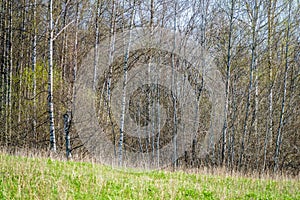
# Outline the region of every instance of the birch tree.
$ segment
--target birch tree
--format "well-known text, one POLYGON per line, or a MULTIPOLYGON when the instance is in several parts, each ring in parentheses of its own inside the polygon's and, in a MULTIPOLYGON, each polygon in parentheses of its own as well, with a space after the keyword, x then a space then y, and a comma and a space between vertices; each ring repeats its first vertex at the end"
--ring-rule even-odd
MULTIPOLYGON (((141 132, 147 129, 147 138, 140 137, 134 141, 126 137, 126 112, 118 112, 117 119, 111 106, 115 106, 114 95, 115 77, 119 79, 119 65, 121 61, 124 97, 130 93, 126 87, 126 72, 130 67, 132 45, 128 38, 124 38, 124 58, 118 62, 117 37, 122 28, 137 27, 150 28, 154 32, 158 26, 170 31, 184 34, 205 50, 194 56, 204 61, 196 64, 200 67, 210 64, 205 59, 205 52, 212 53, 212 59, 222 70, 226 105, 222 111, 226 118, 222 121, 223 129, 220 133, 207 135, 207 129, 213 130, 213 124, 209 117, 215 117, 208 98, 203 82, 196 86, 195 114, 191 117, 197 127, 191 136, 191 144, 185 151, 187 167, 213 167, 225 166, 226 162, 229 169, 256 170, 260 167, 263 174, 270 170, 275 172, 284 171, 298 173, 299 159, 299 112, 300 108, 299 87, 299 0, 252 0, 226 0, 226 2, 201 0, 195 1, 178 0, 174 1, 159 0, 141 1, 115 0, 107 1, 97 0, 84 2, 67 0, 53 1, 26 0, 18 1, 0 0, 0 134, 0 144, 9 148, 12 143, 19 148, 35 147, 39 149, 49 149, 49 127, 50 129, 50 149, 53 151, 65 145, 63 133, 62 121, 54 121, 66 112, 75 108, 71 105, 75 98, 76 89, 74 83, 77 75, 77 68, 91 47, 95 48, 94 64, 89 67, 98 75, 97 66, 102 37, 109 40, 109 58, 107 62, 108 68, 101 76, 102 90, 96 94, 102 95, 101 104, 98 115, 106 119, 99 123, 110 134, 114 144, 114 155, 117 161, 120 151, 122 163, 127 150, 134 146, 141 160, 147 152, 149 157, 149 162, 163 158, 162 147, 166 141, 162 129, 165 116, 164 101, 160 98, 154 99, 152 94, 147 96, 136 112, 137 124, 141 132), (204 135, 209 149, 204 159, 200 154, 204 135), (148 114, 147 128, 143 126, 141 119, 148 114), (122 131, 115 127, 123 123, 122 131)), ((181 89, 176 103, 176 93, 172 93, 174 108, 168 103, 168 111, 172 113, 170 121, 170 132, 174 132, 174 138, 170 142, 173 166, 179 166, 184 158, 180 151, 179 133, 176 139, 176 123, 185 130, 186 124, 179 123, 183 116, 180 112, 186 105, 179 102, 183 89, 181 89), (176 107, 178 114, 178 123, 176 119, 176 107)), ((164 66, 163 59, 157 57, 157 51, 150 49, 147 56, 149 76, 147 80, 159 84, 163 81, 159 75, 153 81, 155 71, 153 62, 164 66)), ((176 79, 176 56, 172 55, 172 47, 182 50, 186 47, 176 42, 170 46, 170 65, 174 72, 169 74, 173 92, 181 80, 176 79)), ((74 139, 74 154, 83 152, 85 148, 75 148, 85 145, 74 139)), ((163 90, 151 87, 151 93, 163 97, 163 90)), ((99 89, 96 81, 98 77, 91 77, 94 82, 94 89, 99 89)), ((194 76, 201 82, 201 69, 194 76)), ((77 138, 77 131, 72 128, 72 138, 77 138)), ((118 107, 123 109, 127 110, 127 104, 118 107)), ((116 102, 123 102, 123 94, 116 102)))
POLYGON ((5 128, 6 142, 10 142, 11 136, 11 121, 12 103, 11 105, 12 97, 11 95, 12 91, 12 73, 13 61, 12 54, 13 56, 12 47, 12 2, 10 1, 6 1, 5 5, 6 9, 7 19, 5 25, 6 23, 6 31, 7 29, 5 36, 6 39, 5 44, 4 58, 5 74, 6 75, 4 81, 5 79, 5 100, 6 104, 5 109, 5 128))
POLYGON ((112 75, 113 71, 112 64, 114 60, 115 43, 116 33, 116 4, 114 0, 111 2, 112 6, 111 10, 110 29, 109 35, 110 39, 109 56, 108 64, 109 68, 109 70, 107 80, 107 89, 106 87, 107 93, 107 100, 106 98, 107 110, 112 130, 114 145, 114 154, 116 158, 117 156, 117 152, 116 147, 117 139, 116 134, 114 130, 114 126, 112 118, 111 103, 111 93, 112 75))
POLYGON ((244 153, 245 145, 245 139, 249 130, 248 129, 248 122, 250 109, 251 99, 251 95, 253 88, 253 76, 254 70, 256 70, 257 61, 256 57, 257 49, 257 27, 258 15, 259 5, 258 0, 253 1, 253 8, 249 8, 252 6, 247 1, 246 3, 246 7, 248 11, 247 11, 251 18, 251 59, 249 73, 249 82, 248 89, 246 106, 243 133, 241 141, 240 154, 239 159, 239 163, 238 167, 240 171, 240 168, 241 170, 244 153))
POLYGON ((221 156, 222 154, 221 161, 223 165, 225 161, 225 156, 227 141, 226 142, 227 137, 228 127, 228 122, 227 117, 228 113, 229 99, 230 79, 231 61, 232 41, 233 28, 234 18, 235 0, 231 0, 230 6, 229 23, 228 43, 227 52, 226 74, 225 91, 225 98, 224 117, 224 121, 222 137, 222 151, 221 156))
POLYGON ((98 52, 98 46, 100 34, 99 27, 100 11, 100 0, 97 0, 96 7, 95 25, 95 35, 94 52, 94 75, 93 86, 93 90, 97 89, 96 88, 96 82, 97 78, 96 76, 97 72, 98 58, 99 57, 98 52))
POLYGON ((73 107, 69 109, 74 111, 75 107, 74 103, 76 96, 76 89, 75 84, 77 76, 77 71, 78 65, 77 67, 78 57, 78 34, 79 18, 80 14, 79 9, 79 3, 77 0, 76 5, 76 12, 75 29, 75 33, 74 50, 73 67, 73 78, 72 76, 73 85, 72 90, 73 88, 72 95, 72 103, 73 107))
POLYGON ((268 144, 272 138, 273 132, 273 81, 273 63, 274 65, 273 58, 273 40, 275 32, 274 30, 275 30, 274 26, 276 6, 277 0, 271 1, 273 0, 269 0, 268 3, 268 13, 267 17, 268 21, 268 35, 267 39, 268 51, 268 58, 269 82, 269 86, 268 101, 269 99, 268 105, 269 103, 268 110, 268 120, 266 130, 265 140, 264 145, 264 150, 263 165, 262 169, 265 170, 266 166, 266 164, 268 144))
POLYGON ((51 0, 49 0, 48 5, 49 25, 49 34, 48 39, 49 45, 49 49, 48 66, 49 64, 48 73, 48 105, 49 111, 50 133, 50 150, 54 152, 56 152, 56 141, 55 136, 54 117, 54 112, 53 93, 53 40, 54 36, 53 21, 53 1, 51 0))
MULTIPOLYGON (((20 28, 20 37, 18 37, 22 39, 23 40, 25 38, 24 33, 27 29, 26 25, 27 15, 28 12, 27 12, 25 7, 22 11, 22 20, 20 28)), ((18 110, 19 108, 18 115, 18 123, 21 123, 21 117, 22 111, 21 107, 22 101, 22 91, 23 90, 19 89, 18 98, 18 110)), ((22 84, 23 84, 22 78, 24 63, 25 63, 23 59, 19 64, 18 68, 19 70, 19 88, 22 88, 22 84)), ((25 52, 24 43, 26 42, 22 42, 21 44, 20 57, 23 58, 24 56, 24 50, 25 52)), ((23 2, 24 8, 26 4, 26 0, 24 0, 23 2)))
POLYGON ((279 121, 279 125, 277 130, 276 143, 274 158, 274 172, 276 172, 278 168, 279 162, 280 149, 282 141, 282 130, 284 125, 285 111, 286 98, 287 88, 287 82, 289 66, 289 54, 288 56, 289 50, 290 30, 290 24, 292 0, 289 0, 288 5, 288 18, 286 24, 286 29, 285 48, 285 65, 284 74, 283 85, 282 98, 280 116, 279 121))
MULTIPOLYGON (((118 160, 119 166, 122 166, 123 160, 123 149, 124 133, 125 119, 126 99, 126 94, 127 78, 128 64, 130 49, 132 33, 133 23, 134 25, 135 7, 135 0, 133 0, 133 5, 130 5, 131 11, 131 15, 129 29, 129 37, 127 42, 126 47, 124 54, 124 60, 123 69, 124 73, 123 76, 124 76, 123 80, 122 97, 121 109, 120 124, 120 129, 119 146, 119 150, 118 154, 119 156, 118 160)), ((123 7, 125 11, 125 1, 123 1, 123 7)), ((123 31, 126 33, 124 25, 126 24, 123 24, 123 31)), ((124 35, 124 39, 127 39, 126 34, 124 35)))
POLYGON ((174 115, 173 118, 173 135, 172 139, 173 143, 173 159, 172 164, 173 162, 173 167, 176 168, 178 163, 177 162, 178 157, 177 148, 177 124, 178 126, 177 119, 177 101, 175 83, 176 79, 175 74, 175 57, 176 41, 176 35, 177 17, 177 7, 178 5, 177 0, 175 0, 174 3, 174 10, 173 29, 174 33, 173 40, 172 59, 171 63, 172 71, 172 75, 171 88, 172 92, 173 108, 174 115))

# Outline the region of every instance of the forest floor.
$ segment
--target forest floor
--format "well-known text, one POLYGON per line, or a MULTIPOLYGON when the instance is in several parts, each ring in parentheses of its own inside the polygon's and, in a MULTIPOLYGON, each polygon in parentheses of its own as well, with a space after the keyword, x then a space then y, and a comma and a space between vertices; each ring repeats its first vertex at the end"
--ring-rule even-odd
POLYGON ((0 199, 142 199, 146 200, 151 199, 300 199, 300 183, 299 178, 289 178, 285 177, 269 178, 258 178, 242 176, 229 175, 225 173, 214 174, 177 171, 171 172, 166 170, 144 171, 140 171, 132 169, 121 169, 105 166, 91 162, 66 161, 47 158, 34 157, 14 156, 0 152, 0 199))

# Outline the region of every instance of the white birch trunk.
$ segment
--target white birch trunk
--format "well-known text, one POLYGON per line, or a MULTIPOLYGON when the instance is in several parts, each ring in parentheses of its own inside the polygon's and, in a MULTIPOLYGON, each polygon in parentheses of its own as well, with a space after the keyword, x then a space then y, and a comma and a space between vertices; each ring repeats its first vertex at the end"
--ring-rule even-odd
MULTIPOLYGON (((130 50, 131 42, 132 29, 133 27, 135 12, 135 0, 134 0, 131 14, 131 17, 129 29, 129 36, 125 51, 124 60, 123 71, 124 69, 124 74, 122 94, 121 114, 120 119, 120 129, 119 148, 119 156, 118 160, 119 166, 122 166, 123 160, 123 151, 124 131, 125 120, 126 98, 126 94, 127 78, 128 62, 130 50)), ((124 40, 125 39, 127 38, 125 34, 124 40)), ((124 5, 126 4, 123 1, 124 5)), ((124 32, 124 27, 123 30, 124 32)))
POLYGON ((98 56, 99 58, 98 52, 99 36, 100 34, 99 29, 99 25, 100 9, 100 0, 97 0, 96 7, 95 25, 95 35, 94 52, 94 69, 93 86, 93 90, 97 89, 96 88, 97 74, 98 56))
POLYGON ((252 14, 251 15, 253 16, 251 28, 252 39, 251 52, 251 61, 250 68, 249 83, 247 99, 245 115, 244 127, 243 132, 240 150, 239 162, 238 167, 240 171, 240 168, 241 170, 244 153, 245 145, 245 141, 248 131, 248 122, 250 109, 251 99, 251 95, 253 87, 253 74, 256 67, 256 58, 257 36, 256 32, 257 27, 258 11, 258 2, 259 1, 255 0, 253 9, 251 9, 252 14))
POLYGON ((54 152, 56 152, 56 141, 55 136, 54 117, 54 113, 53 94, 53 36, 54 32, 53 27, 53 18, 52 14, 53 10, 53 1, 51 0, 49 0, 49 7, 48 9, 49 15, 49 58, 48 63, 49 67, 48 72, 48 105, 49 109, 50 135, 50 150, 54 152))
MULTIPOLYGON (((21 107, 22 101, 22 94, 23 90, 19 90, 18 97, 18 123, 21 123, 21 119, 22 111, 21 107)), ((21 28, 23 32, 26 32, 26 28, 27 12, 25 8, 22 12, 22 23, 21 28)), ((19 88, 22 88, 23 82, 22 78, 23 70, 24 61, 23 60, 20 62, 19 71, 19 88)), ((20 56, 23 58, 24 54, 24 44, 22 41, 21 48, 20 56)), ((26 5, 26 0, 24 0, 23 3, 23 5, 26 5)), ((24 34, 22 32, 21 37, 23 40, 24 34)))
POLYGON ((224 164, 225 160, 225 155, 227 142, 227 138, 228 126, 227 117, 229 102, 229 96, 230 82, 231 58, 231 54, 232 44, 231 44, 233 28, 233 17, 235 4, 235 0, 231 0, 230 19, 228 42, 227 55, 226 77, 225 97, 224 119, 223 131, 222 138, 222 151, 221 155, 222 155, 221 159, 222 165, 224 164))
POLYGON ((288 72, 289 68, 288 57, 289 48, 290 30, 290 22, 291 8, 292 0, 289 0, 289 11, 287 25, 286 39, 285 50, 285 67, 283 89, 281 108, 279 123, 279 126, 277 132, 276 141, 276 145, 274 157, 274 172, 276 172, 278 168, 279 162, 280 149, 282 141, 282 131, 284 124, 285 105, 286 101, 287 85, 288 72))

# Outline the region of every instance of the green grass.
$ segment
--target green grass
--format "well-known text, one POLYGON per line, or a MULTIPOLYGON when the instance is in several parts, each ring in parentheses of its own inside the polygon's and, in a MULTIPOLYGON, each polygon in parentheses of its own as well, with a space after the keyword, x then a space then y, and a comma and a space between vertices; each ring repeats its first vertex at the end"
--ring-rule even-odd
POLYGON ((72 162, 60 161, 42 158, 30 158, 15 156, 10 156, 0 153, 0 199, 141 199, 145 200, 152 199, 277 199, 300 199, 300 184, 298 180, 281 180, 261 179, 221 176, 215 176, 207 174, 189 174, 182 172, 175 172, 157 171, 143 172, 126 169, 122 170, 96 164, 84 162, 72 162))

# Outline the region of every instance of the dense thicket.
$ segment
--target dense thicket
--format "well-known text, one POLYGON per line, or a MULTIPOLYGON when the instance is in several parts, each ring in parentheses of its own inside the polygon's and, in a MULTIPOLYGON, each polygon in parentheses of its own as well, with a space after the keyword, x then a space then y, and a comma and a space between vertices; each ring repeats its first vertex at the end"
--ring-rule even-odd
MULTIPOLYGON (((178 0, 174 1, 160 0, 145 1, 135 0, 95 0, 85 1, 57 0, 53 1, 37 0, 0 0, 0 65, 1 69, 0 80, 0 142, 2 146, 28 148, 49 149, 50 132, 55 135, 54 141, 59 151, 65 148, 63 114, 73 109, 74 91, 74 81, 83 58, 94 48, 98 48, 104 38, 113 38, 114 34, 127 28, 142 27, 162 27, 184 33, 195 40, 196 45, 200 45, 212 54, 225 83, 225 116, 224 125, 220 138, 214 145, 211 152, 204 158, 196 155, 199 147, 196 139, 177 164, 191 167, 212 166, 225 166, 229 169, 262 171, 267 170, 299 172, 300 160, 300 75, 300 5, 298 0, 242 0, 210 1, 198 0, 192 1, 178 0), (49 124, 53 127, 49 133, 49 124)), ((86 151, 79 140, 74 125, 70 131, 73 154, 86 151)), ((200 127, 207 128, 209 122, 205 121, 210 105, 205 99, 201 99, 200 127)), ((53 140, 50 145, 53 151, 53 140)))

